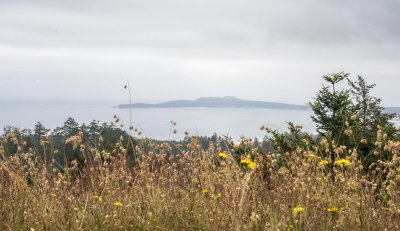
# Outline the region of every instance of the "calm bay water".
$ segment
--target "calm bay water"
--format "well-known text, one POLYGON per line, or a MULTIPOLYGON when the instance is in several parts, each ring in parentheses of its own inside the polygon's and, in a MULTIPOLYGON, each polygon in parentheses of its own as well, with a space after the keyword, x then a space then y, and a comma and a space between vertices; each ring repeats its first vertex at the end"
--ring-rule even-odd
MULTIPOLYGON (((132 122, 133 126, 140 128, 145 136, 157 139, 182 139, 186 130, 192 135, 206 135, 210 136, 214 133, 221 135, 229 135, 237 141, 240 136, 264 138, 265 133, 258 129, 263 125, 282 131, 286 130, 287 125, 286 122, 292 121, 296 124, 300 124, 304 126, 305 130, 313 132, 315 127, 310 117, 311 111, 282 110, 270 109, 233 108, 154 108, 150 109, 133 109, 132 122), (177 135, 171 134, 171 125, 170 121, 177 121, 177 135)), ((38 121, 42 122, 47 128, 53 129, 58 126, 61 126, 68 117, 73 117, 78 123, 88 123, 94 119, 103 122, 109 122, 113 121, 113 116, 118 115, 127 128, 129 125, 129 109, 123 109, 113 108, 113 104, 109 104, 97 102, 84 103, 84 102, 52 102, 30 102, 22 101, 18 103, 6 101, 0 101, 0 126, 12 125, 21 128, 33 128, 34 124, 38 121)))
MULTIPOLYGON (((287 122, 291 121, 296 124, 303 125, 304 129, 310 132, 315 132, 315 126, 311 119, 312 111, 305 111, 270 109, 240 108, 151 108, 149 109, 134 109, 132 115, 132 125, 142 131, 145 136, 157 139, 182 139, 186 130, 192 135, 212 136, 215 132, 219 135, 228 135, 237 140, 242 136, 263 138, 266 134, 258 129, 263 125, 282 131, 287 131, 287 122), (176 121, 177 134, 171 134, 171 125, 170 121, 176 121)), ((9 125, 21 128, 33 128, 34 124, 38 121, 42 122, 47 128, 53 129, 58 126, 62 126, 64 122, 68 117, 72 117, 79 123, 89 123, 94 119, 100 121, 100 123, 113 121, 114 115, 118 115, 126 127, 129 127, 129 109, 122 109, 114 108, 115 102, 110 102, 98 101, 94 102, 49 100, 43 101, 9 100, 0 100, 0 128, 9 125)), ((395 123, 399 126, 400 122, 396 119, 395 123)))
MULTIPOLYGON (((132 124, 141 130, 144 135, 156 139, 182 139, 186 130, 192 135, 203 135, 210 136, 216 133, 219 135, 228 135, 237 140, 242 136, 263 138, 266 134, 258 129, 263 125, 282 131, 286 131, 287 126, 287 122, 292 121, 296 124, 303 125, 305 130, 311 132, 315 132, 315 126, 310 118, 312 111, 306 111, 269 109, 236 108, 153 108, 149 109, 133 109, 132 118, 132 124), (171 134, 171 121, 177 122, 177 134, 171 134)), ((109 122, 113 121, 113 116, 118 115, 126 127, 129 127, 130 114, 129 109, 120 109, 112 107, 117 103, 92 102, 72 101, 20 101, 0 100, 0 128, 9 125, 21 128, 33 128, 34 124, 38 121, 42 122, 47 128, 53 129, 58 126, 61 126, 68 117, 71 117, 81 124, 88 123, 94 119, 103 122, 109 122)), ((400 125, 399 121, 395 121, 396 125, 400 125)))

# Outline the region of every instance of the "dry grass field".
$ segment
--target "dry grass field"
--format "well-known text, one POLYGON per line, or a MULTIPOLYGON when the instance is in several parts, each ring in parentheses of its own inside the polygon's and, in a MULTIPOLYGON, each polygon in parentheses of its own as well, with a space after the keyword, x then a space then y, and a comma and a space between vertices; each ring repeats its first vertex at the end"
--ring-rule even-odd
MULTIPOLYGON (((74 161, 60 170, 51 159, 60 154, 55 151, 51 152, 51 142, 44 140, 41 144, 47 158, 39 158, 35 150, 23 151, 19 148, 15 155, 5 155, 5 141, 11 141, 19 147, 25 145, 17 139, 18 131, 4 135, 0 152, 0 230, 400 230, 400 143, 384 139, 381 134, 377 134, 382 151, 393 154, 389 161, 379 161, 374 171, 366 174, 358 158, 357 150, 349 150, 339 145, 334 146, 337 156, 346 156, 333 162, 321 155, 326 140, 307 149, 299 147, 296 151, 288 153, 272 153, 251 147, 250 141, 245 140, 240 144, 235 144, 230 151, 221 152, 220 147, 211 146, 205 151, 194 136, 189 144, 178 147, 183 151, 178 155, 171 155, 171 146, 167 143, 154 145, 150 142, 146 148, 140 145, 135 146, 136 161, 127 159, 127 140, 120 139, 112 152, 106 152, 83 142, 83 132, 67 140, 86 155, 85 165, 81 167, 74 161), (234 158, 234 153, 240 149, 245 151, 239 158, 234 158)), ((377 151, 375 155, 382 155, 377 151)))

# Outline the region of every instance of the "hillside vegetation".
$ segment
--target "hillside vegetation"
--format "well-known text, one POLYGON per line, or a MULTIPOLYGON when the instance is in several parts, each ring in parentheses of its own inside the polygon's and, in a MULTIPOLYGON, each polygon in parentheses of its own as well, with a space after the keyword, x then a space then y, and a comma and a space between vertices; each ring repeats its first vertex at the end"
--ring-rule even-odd
MULTIPOLYGON (((369 85, 359 76, 356 81, 348 80, 349 75, 345 73, 333 73, 323 77, 326 84, 317 94, 310 104, 314 114, 313 119, 317 126, 318 136, 303 131, 302 126, 289 123, 288 133, 280 133, 265 126, 261 127, 272 147, 267 148, 252 140, 244 138, 239 142, 234 142, 228 137, 214 137, 206 146, 200 137, 187 135, 183 142, 159 142, 128 133, 109 125, 78 126, 71 120, 64 126, 52 131, 39 126, 32 132, 9 129, 3 134, 0 149, 0 230, 400 230, 400 151, 399 130, 391 122, 395 115, 383 112, 379 99, 371 96, 370 91, 375 85, 369 85)), ((115 124, 124 127, 119 118, 115 116, 115 124)), ((131 133, 136 129, 128 126, 131 133)))

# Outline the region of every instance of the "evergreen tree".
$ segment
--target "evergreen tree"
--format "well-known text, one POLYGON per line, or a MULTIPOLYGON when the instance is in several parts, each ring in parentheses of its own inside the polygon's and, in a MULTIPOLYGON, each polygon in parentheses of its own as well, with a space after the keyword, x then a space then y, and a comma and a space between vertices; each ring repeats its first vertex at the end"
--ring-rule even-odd
POLYGON ((318 92, 314 102, 310 102, 314 114, 311 118, 316 123, 317 131, 319 134, 327 139, 329 143, 329 152, 332 163, 333 163, 336 157, 333 148, 333 144, 345 144, 349 142, 344 135, 343 136, 346 125, 347 118, 352 115, 353 111, 352 102, 350 96, 350 91, 347 89, 343 89, 339 90, 336 86, 349 76, 349 73, 339 72, 341 73, 334 73, 323 76, 323 78, 330 86, 323 86, 321 90, 318 92))
POLYGON ((46 133, 46 129, 41 122, 37 122, 34 126, 33 134, 34 142, 33 140, 34 146, 39 153, 43 153, 43 150, 40 144, 40 141, 45 137, 46 133))
POLYGON ((87 133, 88 137, 92 144, 93 143, 97 148, 98 144, 98 138, 101 131, 102 130, 100 126, 99 125, 99 121, 93 120, 94 121, 90 122, 87 128, 87 133))
POLYGON ((385 113, 384 109, 381 105, 381 99, 371 96, 370 91, 377 85, 373 84, 369 84, 359 75, 356 81, 347 80, 351 89, 351 93, 353 97, 355 114, 354 121, 351 121, 353 129, 355 132, 354 136, 356 144, 358 148, 359 157, 361 158, 366 169, 373 163, 380 159, 386 159, 390 157, 389 154, 385 156, 377 156, 373 155, 375 148, 375 143, 377 140, 377 134, 380 129, 386 135, 387 139, 394 139, 396 134, 396 129, 391 120, 395 118, 395 114, 389 113, 385 113))
POLYGON ((390 127, 395 128, 391 120, 395 118, 396 115, 391 113, 385 113, 384 109, 381 105, 381 99, 374 97, 370 96, 370 90, 374 88, 377 85, 375 84, 368 85, 362 76, 358 76, 358 81, 354 81, 348 80, 351 90, 352 95, 355 101, 354 107, 360 122, 361 130, 361 134, 363 138, 373 137, 376 133, 378 126, 385 127, 390 127))
POLYGON ((26 153, 33 144, 32 141, 33 131, 30 129, 23 129, 20 134, 21 136, 21 140, 24 145, 23 146, 22 148, 26 153))
POLYGON ((64 123, 63 127, 61 127, 61 132, 64 136, 65 137, 69 137, 75 135, 79 133, 80 129, 79 125, 73 118, 69 117, 64 123))

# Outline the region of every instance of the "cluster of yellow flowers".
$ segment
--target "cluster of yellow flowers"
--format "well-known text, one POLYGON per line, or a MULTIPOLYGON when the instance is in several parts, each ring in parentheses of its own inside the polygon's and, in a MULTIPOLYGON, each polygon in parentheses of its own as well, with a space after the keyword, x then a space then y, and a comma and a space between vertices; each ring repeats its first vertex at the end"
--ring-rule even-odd
POLYGON ((118 207, 122 207, 124 205, 120 202, 116 202, 115 201, 114 206, 118 207))
POLYGON ((349 166, 351 164, 350 160, 346 159, 340 159, 336 161, 335 164, 337 166, 341 166, 341 167, 345 166, 349 166))
POLYGON ((227 154, 226 153, 222 153, 222 152, 218 154, 219 157, 223 159, 227 158, 227 154))
MULTIPOLYGON (((351 161, 347 159, 342 158, 342 159, 337 160, 334 164, 337 166, 343 167, 345 166, 349 166, 351 163, 351 161)), ((323 167, 329 164, 329 161, 325 160, 323 160, 319 162, 319 166, 322 167, 323 167)))
POLYGON ((300 213, 304 212, 306 210, 302 207, 298 206, 294 208, 293 209, 293 213, 297 214, 300 213))
MULTIPOLYGON (((335 161, 334 165, 342 167, 347 166, 349 166, 351 163, 351 161, 343 158, 336 161, 335 161)), ((319 162, 319 167, 324 167, 329 164, 329 161, 327 160, 323 160, 319 162)), ((316 156, 313 152, 308 152, 308 154, 306 155, 309 159, 313 159, 317 157, 316 156)), ((242 164, 242 161, 249 161, 247 160, 242 160, 241 162, 242 164)))
POLYGON ((96 195, 95 195, 91 197, 93 200, 100 202, 102 201, 102 198, 100 196, 96 195))
POLYGON ((335 207, 328 208, 327 211, 333 214, 338 214, 340 211, 338 207, 334 206, 335 207))
MULTIPOLYGON (((98 195, 94 195, 90 197, 92 198, 91 199, 98 202, 102 202, 102 197, 98 195)), ((117 201, 112 204, 115 204, 113 205, 117 207, 121 207, 124 205, 120 202, 117 201)))
MULTIPOLYGON (((334 206, 332 207, 327 209, 327 211, 333 214, 337 214, 341 211, 340 210, 338 207, 334 206)), ((297 207, 293 208, 293 213, 296 214, 304 212, 305 210, 304 208, 300 206, 295 206, 297 207)))
POLYGON ((330 163, 326 160, 321 161, 319 162, 319 166, 322 167, 327 165, 330 163))
POLYGON ((256 163, 251 160, 247 159, 242 159, 240 162, 240 164, 246 165, 248 169, 252 169, 256 167, 257 166, 256 163))
POLYGON ((312 152, 309 152, 307 156, 308 158, 313 159, 317 156, 312 152))

